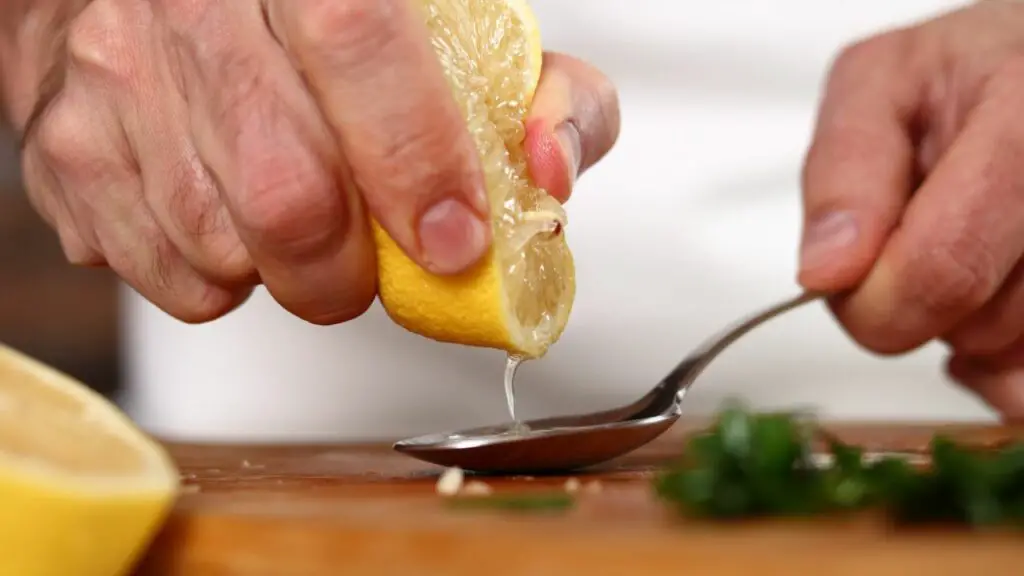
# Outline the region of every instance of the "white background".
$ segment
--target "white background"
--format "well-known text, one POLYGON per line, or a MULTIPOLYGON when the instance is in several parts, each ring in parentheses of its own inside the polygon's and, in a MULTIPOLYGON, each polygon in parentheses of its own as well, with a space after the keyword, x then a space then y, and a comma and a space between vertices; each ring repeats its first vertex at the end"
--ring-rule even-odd
MULTIPOLYGON (((569 238, 578 262, 578 297, 567 332, 546 358, 520 370, 521 412, 526 417, 593 410, 623 403, 645 392, 691 348, 738 317, 797 291, 794 279, 799 226, 798 174, 823 76, 841 45, 886 27, 912 22, 963 2, 924 0, 844 2, 837 0, 738 0, 715 2, 644 0, 533 0, 548 47, 582 56, 605 70, 620 87, 623 126, 620 143, 605 162, 583 178, 570 205, 569 238)), ((331 328, 309 326, 281 311, 262 290, 241 310, 220 321, 199 327, 179 324, 133 296, 127 298, 128 409, 144 426, 171 436, 198 438, 383 438, 505 421, 501 353, 438 344, 409 334, 391 324, 378 306, 358 321, 331 328)), ((805 309, 759 330, 724 355, 686 399, 691 413, 712 411, 727 396, 740 395, 759 406, 810 406, 836 418, 986 419, 992 416, 978 402, 946 381, 941 372, 943 352, 939 344, 899 359, 878 359, 854 347, 821 307, 805 309)))

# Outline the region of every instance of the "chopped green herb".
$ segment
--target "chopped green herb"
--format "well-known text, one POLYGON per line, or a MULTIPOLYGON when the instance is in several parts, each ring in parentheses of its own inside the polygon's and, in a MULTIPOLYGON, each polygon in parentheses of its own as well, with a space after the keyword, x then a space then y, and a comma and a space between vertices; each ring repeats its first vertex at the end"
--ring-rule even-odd
POLYGON ((934 522, 958 522, 977 526, 1014 524, 1024 526, 1024 444, 1017 444, 993 451, 973 450, 937 436, 930 445, 931 466, 918 469, 902 459, 892 457, 866 464, 861 448, 848 445, 814 425, 813 421, 788 414, 754 414, 734 404, 720 413, 713 426, 689 439, 682 456, 654 480, 658 496, 686 515, 720 519, 766 516, 802 516, 840 513, 875 507, 885 508, 896 521, 907 523, 934 522), (811 460, 813 440, 823 439, 833 462, 821 468, 811 460))
POLYGON ((552 492, 550 493, 535 493, 505 494, 481 496, 458 496, 449 499, 449 503, 452 507, 460 509, 492 509, 517 512, 552 512, 566 510, 572 508, 576 500, 569 494, 562 492, 552 492))

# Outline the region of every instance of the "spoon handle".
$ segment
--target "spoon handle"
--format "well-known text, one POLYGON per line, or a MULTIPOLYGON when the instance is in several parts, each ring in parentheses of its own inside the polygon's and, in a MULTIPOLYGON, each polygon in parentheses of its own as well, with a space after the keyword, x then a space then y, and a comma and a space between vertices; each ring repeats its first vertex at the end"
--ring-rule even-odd
POLYGON ((808 303, 827 297, 829 294, 818 292, 804 292, 798 296, 782 302, 744 320, 717 336, 708 340, 694 351, 664 378, 662 383, 676 388, 676 401, 680 402, 692 384, 709 363, 731 344, 752 330, 770 319, 808 303))

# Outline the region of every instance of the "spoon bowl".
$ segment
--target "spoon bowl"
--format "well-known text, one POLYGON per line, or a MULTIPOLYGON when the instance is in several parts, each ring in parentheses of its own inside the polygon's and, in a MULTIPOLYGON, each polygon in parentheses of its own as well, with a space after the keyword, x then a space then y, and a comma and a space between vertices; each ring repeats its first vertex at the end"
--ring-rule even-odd
POLYGON ((398 451, 428 462, 448 467, 457 466, 476 473, 535 475, 564 472, 588 467, 602 463, 640 447, 662 434, 678 420, 680 413, 670 413, 639 419, 632 419, 598 424, 580 425, 569 423, 563 426, 551 421, 574 419, 569 417, 521 422, 504 426, 481 427, 457 432, 426 435, 397 442, 393 447, 398 451))
POLYGON ((641 447, 668 430, 680 418, 683 398, 695 380, 713 359, 737 339, 768 320, 802 305, 823 298, 825 294, 808 292, 771 307, 739 323, 719 336, 708 341, 680 363, 651 390, 636 402, 615 409, 580 415, 561 416, 498 426, 483 427, 428 435, 402 440, 394 444, 394 449, 421 460, 448 467, 459 467, 471 472, 493 474, 524 474, 563 473, 603 463, 641 447))

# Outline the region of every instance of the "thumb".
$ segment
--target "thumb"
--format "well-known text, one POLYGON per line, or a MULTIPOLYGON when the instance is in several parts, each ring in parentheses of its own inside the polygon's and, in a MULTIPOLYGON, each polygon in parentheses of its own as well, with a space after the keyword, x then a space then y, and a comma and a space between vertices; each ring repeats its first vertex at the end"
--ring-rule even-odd
POLYGON ((804 218, 798 281, 807 289, 830 292, 852 288, 868 274, 892 230, 896 225, 916 183, 915 156, 910 126, 917 103, 910 76, 897 58, 902 45, 889 36, 882 36, 857 44, 843 52, 834 64, 827 83, 812 144, 805 160, 803 176, 803 198, 804 218))
POLYGON ((527 130, 525 146, 530 174, 536 183, 561 202, 568 200, 577 178, 609 152, 617 140, 620 129, 620 113, 617 92, 610 80, 590 64, 567 55, 549 52, 544 54, 544 62, 540 81, 526 125, 527 130))

